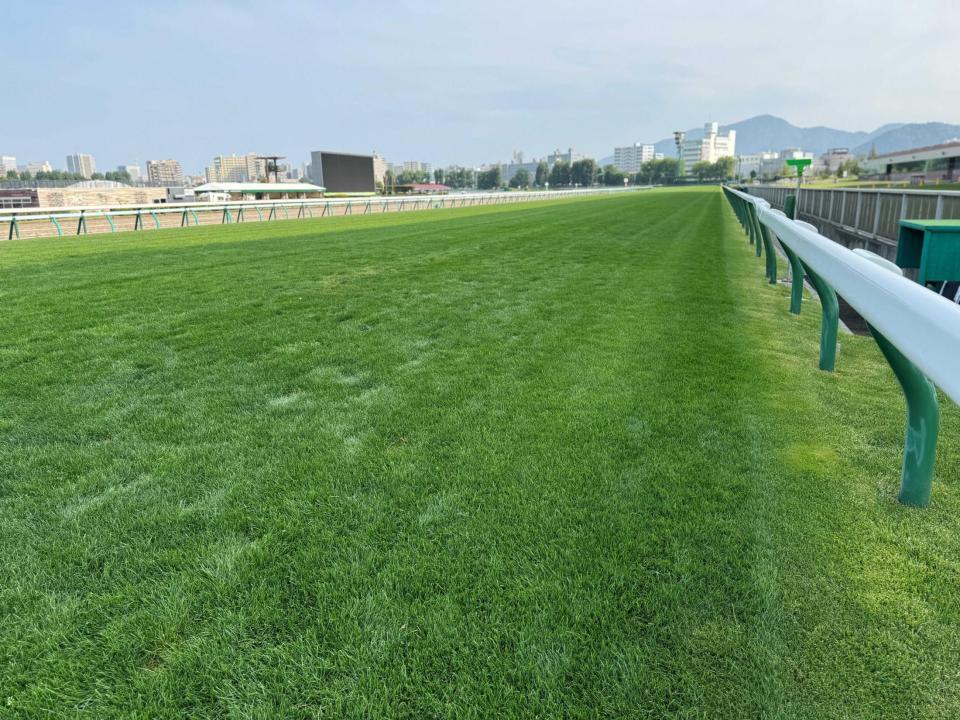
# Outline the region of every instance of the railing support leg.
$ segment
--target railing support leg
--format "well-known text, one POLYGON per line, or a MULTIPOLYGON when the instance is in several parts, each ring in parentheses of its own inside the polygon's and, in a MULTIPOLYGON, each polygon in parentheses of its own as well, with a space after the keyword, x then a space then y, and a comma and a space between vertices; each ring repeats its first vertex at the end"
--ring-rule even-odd
POLYGON ((936 391, 932 383, 891 343, 872 327, 868 326, 881 351, 893 370, 903 390, 907 406, 907 422, 901 479, 898 499, 902 504, 925 508, 929 504, 939 427, 939 411, 936 391))
POLYGON ((836 293, 831 286, 815 273, 804 263, 804 268, 820 299, 822 309, 820 355, 819 369, 832 372, 835 368, 836 352, 836 343, 839 320, 839 307, 836 293))
POLYGON ((798 256, 785 244, 781 241, 781 246, 787 256, 791 269, 791 295, 790 312, 794 314, 800 314, 803 294, 804 274, 805 274, 804 267, 798 256))
POLYGON ((764 248, 766 255, 766 273, 768 278, 768 282, 775 285, 777 281, 777 263, 773 245, 772 233, 766 226, 761 223, 760 225, 764 248))

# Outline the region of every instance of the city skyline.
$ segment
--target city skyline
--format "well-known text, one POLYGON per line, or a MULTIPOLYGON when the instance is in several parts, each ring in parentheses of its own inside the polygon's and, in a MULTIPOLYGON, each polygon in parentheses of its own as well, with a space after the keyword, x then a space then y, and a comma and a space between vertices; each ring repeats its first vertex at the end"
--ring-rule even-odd
POLYGON ((697 5, 697 24, 663 3, 609 3, 597 9, 565 3, 430 7, 400 2, 359 9, 290 1, 265 14, 249 2, 171 3, 151 9, 106 1, 94 7, 63 2, 7 8, 8 21, 22 30, 9 39, 7 103, 25 111, 6 114, 0 122, 3 151, 26 161, 53 160, 78 151, 95 155, 102 167, 138 164, 152 158, 178 158, 189 175, 199 173, 216 153, 253 147, 303 163, 315 147, 336 147, 346 152, 378 152, 395 161, 414 156, 436 167, 457 164, 472 166, 509 158, 512 148, 523 147, 534 155, 549 152, 558 138, 598 159, 633 141, 653 142, 707 118, 727 122, 769 111, 804 126, 828 123, 865 131, 886 123, 926 120, 931 109, 912 102, 913 94, 939 97, 936 120, 960 116, 960 101, 947 92, 953 53, 948 35, 937 30, 960 17, 954 4, 935 0, 914 8, 892 3, 807 3, 798 26, 808 28, 797 41, 795 9, 746 1, 735 8, 697 5), (822 80, 838 67, 858 68, 865 54, 876 60, 868 83, 825 84, 822 80), (897 26, 898 42, 925 47, 923 60, 887 50, 889 25, 897 26), (72 118, 31 111, 52 95, 76 111, 72 118), (64 31, 58 43, 43 47, 32 40, 52 24, 64 31), (255 54, 258 39, 275 35, 286 38, 277 50, 255 54), (743 37, 750 37, 751 57, 776 56, 776 63, 759 63, 739 55, 743 37), (148 95, 166 100, 145 113, 140 99, 148 95), (680 37, 698 52, 676 53, 674 39, 680 37), (635 18, 653 32, 637 35, 626 18, 635 18), (836 32, 817 32, 825 17, 836 32), (237 68, 243 68, 244 83, 236 85, 237 68))

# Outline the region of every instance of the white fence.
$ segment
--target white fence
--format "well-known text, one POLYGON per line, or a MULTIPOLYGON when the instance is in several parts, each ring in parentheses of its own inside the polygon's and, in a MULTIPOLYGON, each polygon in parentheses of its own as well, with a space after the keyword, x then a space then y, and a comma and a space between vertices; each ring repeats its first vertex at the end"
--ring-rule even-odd
POLYGON ((137 231, 152 229, 313 218, 333 216, 506 204, 544 200, 554 200, 646 190, 649 186, 636 187, 596 188, 524 192, 467 193, 443 195, 377 196, 353 198, 335 198, 231 201, 219 203, 197 202, 193 203, 99 206, 68 208, 20 208, 0 211, 0 239, 88 234, 99 232, 137 231))

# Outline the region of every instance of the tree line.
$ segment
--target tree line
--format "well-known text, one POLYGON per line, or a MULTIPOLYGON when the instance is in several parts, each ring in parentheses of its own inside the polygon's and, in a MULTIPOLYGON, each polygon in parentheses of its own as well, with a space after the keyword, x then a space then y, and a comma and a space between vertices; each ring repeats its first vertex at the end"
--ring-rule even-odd
MULTIPOLYGON (((28 182, 33 180, 42 181, 60 181, 81 182, 87 179, 82 174, 58 170, 46 171, 39 171, 34 174, 28 171, 21 171, 9 170, 6 174, 5 180, 22 181, 28 182)), ((127 170, 103 172, 96 172, 91 175, 90 180, 105 180, 129 184, 132 180, 127 170)))

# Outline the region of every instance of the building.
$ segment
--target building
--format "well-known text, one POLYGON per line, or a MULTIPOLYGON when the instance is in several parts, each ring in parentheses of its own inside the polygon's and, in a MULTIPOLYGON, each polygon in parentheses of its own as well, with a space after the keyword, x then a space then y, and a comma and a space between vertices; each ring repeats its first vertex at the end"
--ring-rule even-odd
POLYGON ((547 163, 551 168, 556 162, 561 161, 571 164, 575 162, 586 158, 582 153, 575 152, 572 148, 568 148, 568 152, 564 153, 559 149, 556 149, 553 153, 549 154, 545 159, 547 163))
POLYGON ((19 172, 23 173, 27 172, 34 176, 40 172, 53 172, 52 164, 47 161, 34 161, 18 167, 19 172))
POLYGON ((223 182, 219 183, 207 183, 196 187, 193 192, 196 199, 200 201, 214 201, 260 199, 294 199, 317 198, 322 196, 324 188, 308 183, 243 182, 223 182))
POLYGON ((764 163, 780 160, 780 153, 773 151, 761 151, 763 152, 737 155, 737 163, 736 174, 738 178, 747 179, 753 177, 760 179, 764 176, 764 163))
POLYGON ((822 154, 819 159, 818 165, 820 170, 830 173, 836 173, 839 168, 845 163, 856 158, 854 154, 850 152, 848 148, 833 148, 822 154))
POLYGON ((261 178, 266 177, 266 162, 258 157, 256 153, 249 153, 245 155, 215 156, 212 164, 205 169, 207 183, 238 182, 255 182, 261 178))
MULTIPOLYGON (((762 179, 773 179, 786 176, 796 178, 796 171, 792 169, 785 169, 787 160, 796 159, 807 159, 814 160, 814 155, 812 152, 804 151, 798 148, 786 148, 776 153, 772 153, 772 157, 766 159, 761 162, 761 170, 759 174, 762 179)), ((804 176, 812 174, 808 170, 804 176)))
POLYGON ((386 174, 389 166, 385 159, 374 150, 373 155, 374 179, 376 184, 380 186, 385 186, 386 182, 386 174))
POLYGON ((141 168, 137 165, 120 165, 116 168, 118 172, 126 172, 131 182, 138 182, 142 179, 141 168))
POLYGON ((681 147, 681 160, 684 173, 690 173, 693 165, 699 162, 706 162, 713 163, 722 157, 735 157, 735 149, 736 131, 730 130, 725 134, 719 134, 719 123, 709 122, 704 125, 704 138, 692 140, 684 140, 681 147))
MULTIPOLYGON (((537 167, 540 161, 534 160, 530 162, 518 162, 504 163, 500 165, 501 171, 501 182, 508 184, 520 170, 526 170, 529 176, 531 185, 534 182, 536 174, 537 167)), ((514 158, 522 160, 522 153, 520 153, 520 158, 514 158)))
POLYGON ((170 159, 164 160, 148 160, 146 164, 147 174, 147 179, 150 183, 158 185, 181 186, 184 184, 184 177, 181 165, 178 161, 170 159))
POLYGON ((868 175, 875 178, 890 180, 909 180, 915 182, 923 182, 939 180, 955 181, 960 173, 960 139, 954 139, 941 144, 897 151, 869 157, 861 162, 861 176, 868 175))
POLYGON ((637 142, 632 145, 614 148, 614 160, 613 164, 621 171, 633 174, 639 172, 643 163, 654 160, 655 158, 655 149, 653 144, 644 144, 637 142))
POLYGON ((13 156, 0 156, 0 175, 5 176, 10 171, 16 172, 17 170, 16 158, 13 156))
POLYGON ((76 153, 75 154, 67 156, 66 160, 68 172, 80 175, 85 179, 90 179, 96 171, 95 160, 91 154, 76 153))

